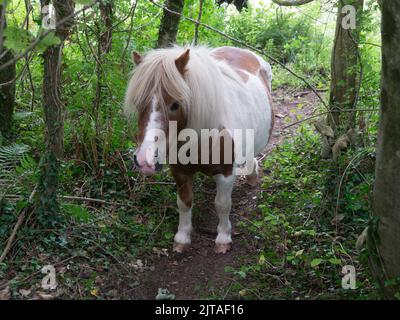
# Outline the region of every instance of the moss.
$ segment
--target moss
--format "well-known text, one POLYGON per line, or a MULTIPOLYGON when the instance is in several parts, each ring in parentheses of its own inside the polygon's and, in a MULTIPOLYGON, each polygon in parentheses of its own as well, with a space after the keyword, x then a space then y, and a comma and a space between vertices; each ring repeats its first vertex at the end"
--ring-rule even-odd
POLYGON ((35 203, 36 203, 36 215, 40 224, 44 227, 47 227, 55 224, 60 219, 57 219, 59 211, 59 204, 57 198, 57 194, 59 183, 59 162, 53 152, 47 151, 42 158, 40 164, 40 172, 38 186, 38 190, 35 203))

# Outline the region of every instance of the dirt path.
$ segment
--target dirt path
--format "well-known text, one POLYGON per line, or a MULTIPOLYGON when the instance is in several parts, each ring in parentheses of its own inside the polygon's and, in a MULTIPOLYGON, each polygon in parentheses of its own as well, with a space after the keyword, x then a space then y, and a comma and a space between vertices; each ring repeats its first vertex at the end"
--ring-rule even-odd
MULTIPOLYGON (((200 196, 195 199, 195 207, 193 215, 193 223, 194 229, 191 248, 183 254, 176 254, 169 250, 160 254, 155 254, 145 259, 147 264, 152 266, 151 271, 146 271, 138 274, 138 286, 130 292, 129 299, 155 299, 159 288, 167 289, 178 299, 196 299, 208 297, 223 298, 238 298, 229 295, 230 288, 234 282, 232 275, 225 271, 226 266, 239 267, 246 261, 251 261, 257 258, 257 246, 254 235, 243 233, 238 224, 244 220, 250 220, 257 212, 257 207, 261 186, 249 187, 241 177, 237 182, 232 197, 233 201, 231 219, 233 230, 233 248, 227 255, 217 255, 213 251, 217 218, 214 208, 215 187, 212 179, 204 186, 200 196)), ((306 117, 312 114, 318 101, 314 95, 308 91, 300 92, 288 92, 284 90, 277 90, 274 95, 274 107, 276 115, 276 121, 272 139, 264 155, 258 157, 262 159, 272 151, 274 147, 283 141, 284 137, 296 131, 296 125, 289 130, 282 129, 289 124, 301 120, 297 117, 306 117)), ((268 168, 261 168, 262 171, 267 172, 268 168)))

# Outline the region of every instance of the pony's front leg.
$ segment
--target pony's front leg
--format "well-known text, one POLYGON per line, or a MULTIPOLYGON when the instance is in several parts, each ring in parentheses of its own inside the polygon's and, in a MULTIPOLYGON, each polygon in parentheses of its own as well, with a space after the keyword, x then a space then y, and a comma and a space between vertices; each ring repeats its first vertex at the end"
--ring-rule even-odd
POLYGON ((173 250, 176 252, 181 253, 189 248, 191 242, 192 220, 192 211, 193 201, 192 186, 193 180, 192 176, 185 175, 176 171, 172 170, 173 175, 175 179, 177 186, 177 202, 179 214, 179 224, 177 233, 175 234, 174 241, 175 241, 173 250))
POLYGON ((231 248, 232 239, 231 238, 231 224, 229 218, 232 203, 231 196, 236 176, 233 174, 230 176, 225 177, 225 176, 221 174, 214 177, 216 182, 217 188, 217 192, 215 202, 216 211, 218 215, 219 219, 219 223, 217 229, 218 234, 215 243, 215 253, 224 253, 228 252, 231 248))

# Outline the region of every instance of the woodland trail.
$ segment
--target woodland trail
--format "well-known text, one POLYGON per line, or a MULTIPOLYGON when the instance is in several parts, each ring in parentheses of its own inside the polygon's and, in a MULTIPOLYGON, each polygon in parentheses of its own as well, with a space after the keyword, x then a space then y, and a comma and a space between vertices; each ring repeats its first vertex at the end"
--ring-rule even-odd
MULTIPOLYGON (((258 241, 255 234, 248 234, 238 226, 240 221, 251 220, 258 212, 258 199, 261 193, 261 182, 255 187, 248 186, 244 178, 239 178, 235 186, 232 197, 233 202, 232 206, 231 219, 233 231, 233 249, 225 255, 218 255, 213 252, 214 241, 216 234, 217 218, 214 208, 215 185, 212 179, 207 182, 195 199, 195 206, 193 214, 193 227, 192 244, 189 250, 182 254, 173 253, 171 248, 142 259, 150 269, 137 274, 138 286, 133 290, 129 290, 129 294, 124 298, 131 299, 155 299, 159 288, 166 289, 178 299, 198 299, 202 298, 237 299, 238 297, 230 295, 230 288, 235 282, 232 274, 225 271, 226 267, 238 268, 246 262, 253 262, 258 258, 258 241)), ((275 146, 279 145, 287 136, 297 131, 297 125, 283 131, 284 127, 299 120, 299 116, 303 118, 312 115, 318 102, 313 92, 303 91, 288 92, 288 90, 281 89, 276 91, 273 97, 276 121, 272 138, 265 152, 258 158, 262 159, 272 152, 275 146)), ((268 173, 268 168, 264 168, 260 162, 260 177, 268 173)), ((246 284, 248 289, 252 287, 251 282, 246 284)))

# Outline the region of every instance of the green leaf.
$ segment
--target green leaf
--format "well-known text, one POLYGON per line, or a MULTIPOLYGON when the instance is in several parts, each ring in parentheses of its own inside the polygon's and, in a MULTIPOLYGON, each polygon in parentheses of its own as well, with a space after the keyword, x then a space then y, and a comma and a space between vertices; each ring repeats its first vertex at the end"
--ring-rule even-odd
POLYGON ((167 232, 164 234, 164 238, 167 240, 171 240, 174 236, 175 235, 171 232, 167 232))
POLYGON ((41 52, 44 52, 47 48, 51 46, 60 44, 61 42, 60 38, 56 36, 54 31, 53 31, 48 34, 41 40, 37 46, 37 50, 41 52))
POLYGON ((62 205, 62 208, 66 214, 67 214, 78 220, 80 220, 86 223, 88 222, 90 218, 90 214, 87 209, 79 205, 73 204, 66 204, 62 205))
POLYGON ((21 53, 25 51, 32 41, 34 41, 34 36, 28 31, 22 28, 14 27, 10 27, 5 28, 4 33, 5 38, 4 45, 5 47, 14 51, 18 53, 21 53))
POLYGON ((16 122, 17 121, 23 120, 30 117, 31 116, 35 114, 34 112, 15 112, 13 116, 13 118, 16 122))
POLYGON ((333 258, 331 258, 328 260, 331 264, 336 265, 340 265, 342 263, 341 259, 333 258))
POLYGON ((313 259, 311 262, 311 267, 315 267, 322 263, 323 261, 323 259, 317 258, 318 259, 313 259))

